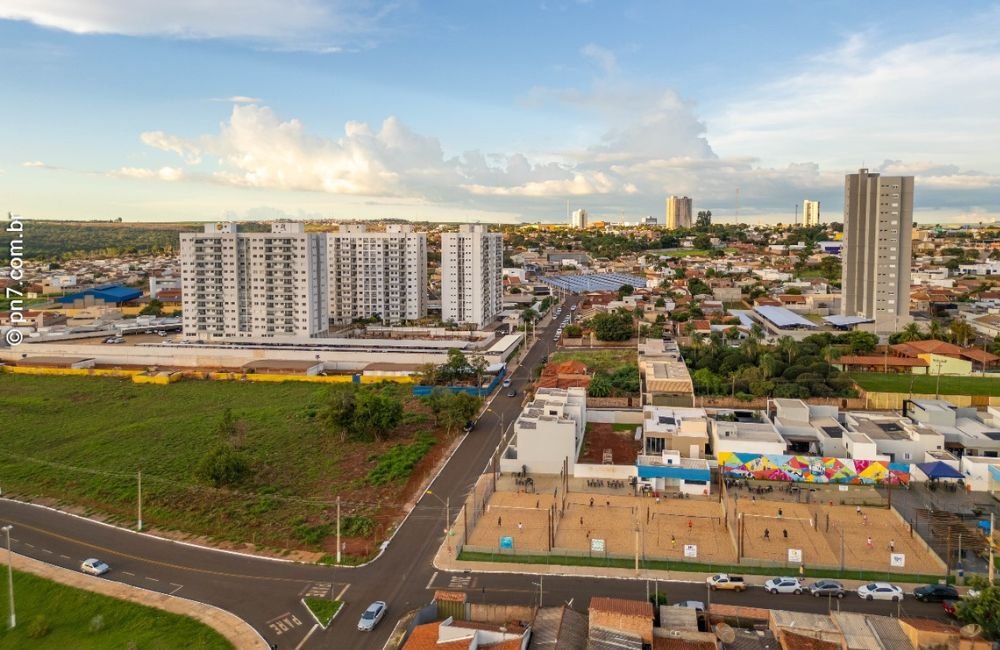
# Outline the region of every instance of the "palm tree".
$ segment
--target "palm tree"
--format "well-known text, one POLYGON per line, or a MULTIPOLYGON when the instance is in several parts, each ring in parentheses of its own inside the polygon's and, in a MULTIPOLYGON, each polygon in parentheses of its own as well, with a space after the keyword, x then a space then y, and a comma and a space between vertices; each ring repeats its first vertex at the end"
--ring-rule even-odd
POLYGON ((778 349, 782 354, 787 356, 788 364, 791 365, 793 358, 793 353, 797 354, 798 346, 794 339, 789 336, 783 336, 778 343, 778 349))
POLYGON ((936 340, 940 340, 943 335, 944 330, 940 322, 936 319, 932 319, 928 327, 928 335, 930 339, 936 340))
POLYGON ((953 320, 950 325, 951 334, 955 343, 965 347, 968 345, 968 341, 975 338, 975 332, 969 323, 964 320, 953 320))
POLYGON ((901 342, 907 342, 923 340, 924 336, 917 323, 910 323, 901 330, 898 339, 901 342))

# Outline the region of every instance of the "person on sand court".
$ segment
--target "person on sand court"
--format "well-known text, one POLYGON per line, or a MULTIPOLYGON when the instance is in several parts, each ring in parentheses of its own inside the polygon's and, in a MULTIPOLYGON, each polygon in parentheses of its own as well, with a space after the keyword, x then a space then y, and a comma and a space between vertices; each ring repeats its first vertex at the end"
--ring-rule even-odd
POLYGON ((765 540, 770 540, 770 534, 769 529, 765 528, 763 536, 764 541, 765 540))
POLYGON ((502 526, 502 517, 498 517, 497 524, 498 528, 502 526))
POLYGON ((676 548, 676 539, 674 535, 672 533, 671 538, 671 544, 672 548, 676 548))
POLYGON ((866 542, 868 548, 870 549, 873 548, 873 544, 872 539, 869 535, 866 542))

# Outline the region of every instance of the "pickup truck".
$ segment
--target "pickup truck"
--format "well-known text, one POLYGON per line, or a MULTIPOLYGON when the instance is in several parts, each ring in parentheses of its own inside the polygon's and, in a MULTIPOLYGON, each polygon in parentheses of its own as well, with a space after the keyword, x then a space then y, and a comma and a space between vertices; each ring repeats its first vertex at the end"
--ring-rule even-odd
POLYGON ((726 574, 717 574, 707 578, 706 582, 711 590, 732 590, 740 592, 744 591, 747 587, 742 576, 733 576, 726 574))

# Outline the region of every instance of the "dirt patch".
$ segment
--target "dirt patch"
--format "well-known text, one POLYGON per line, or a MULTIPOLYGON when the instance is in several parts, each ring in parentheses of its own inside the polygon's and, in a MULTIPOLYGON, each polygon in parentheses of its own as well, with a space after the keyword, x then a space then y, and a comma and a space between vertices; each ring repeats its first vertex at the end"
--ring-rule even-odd
POLYGON ((620 465, 634 465, 641 447, 641 441, 634 440, 634 428, 627 431, 615 431, 612 423, 592 423, 587 426, 580 458, 578 462, 588 464, 603 464, 605 450, 610 450, 613 464, 620 465))

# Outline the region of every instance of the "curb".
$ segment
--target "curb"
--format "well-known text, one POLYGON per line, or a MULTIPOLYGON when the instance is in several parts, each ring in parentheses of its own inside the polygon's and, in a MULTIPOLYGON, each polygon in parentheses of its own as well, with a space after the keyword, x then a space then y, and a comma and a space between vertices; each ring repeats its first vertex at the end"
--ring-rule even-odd
POLYGON ((327 630, 340 613, 345 607, 346 603, 343 601, 337 601, 341 603, 341 605, 335 612, 326 625, 321 622, 306 602, 305 598, 301 598, 300 601, 316 623, 323 631, 327 630))

